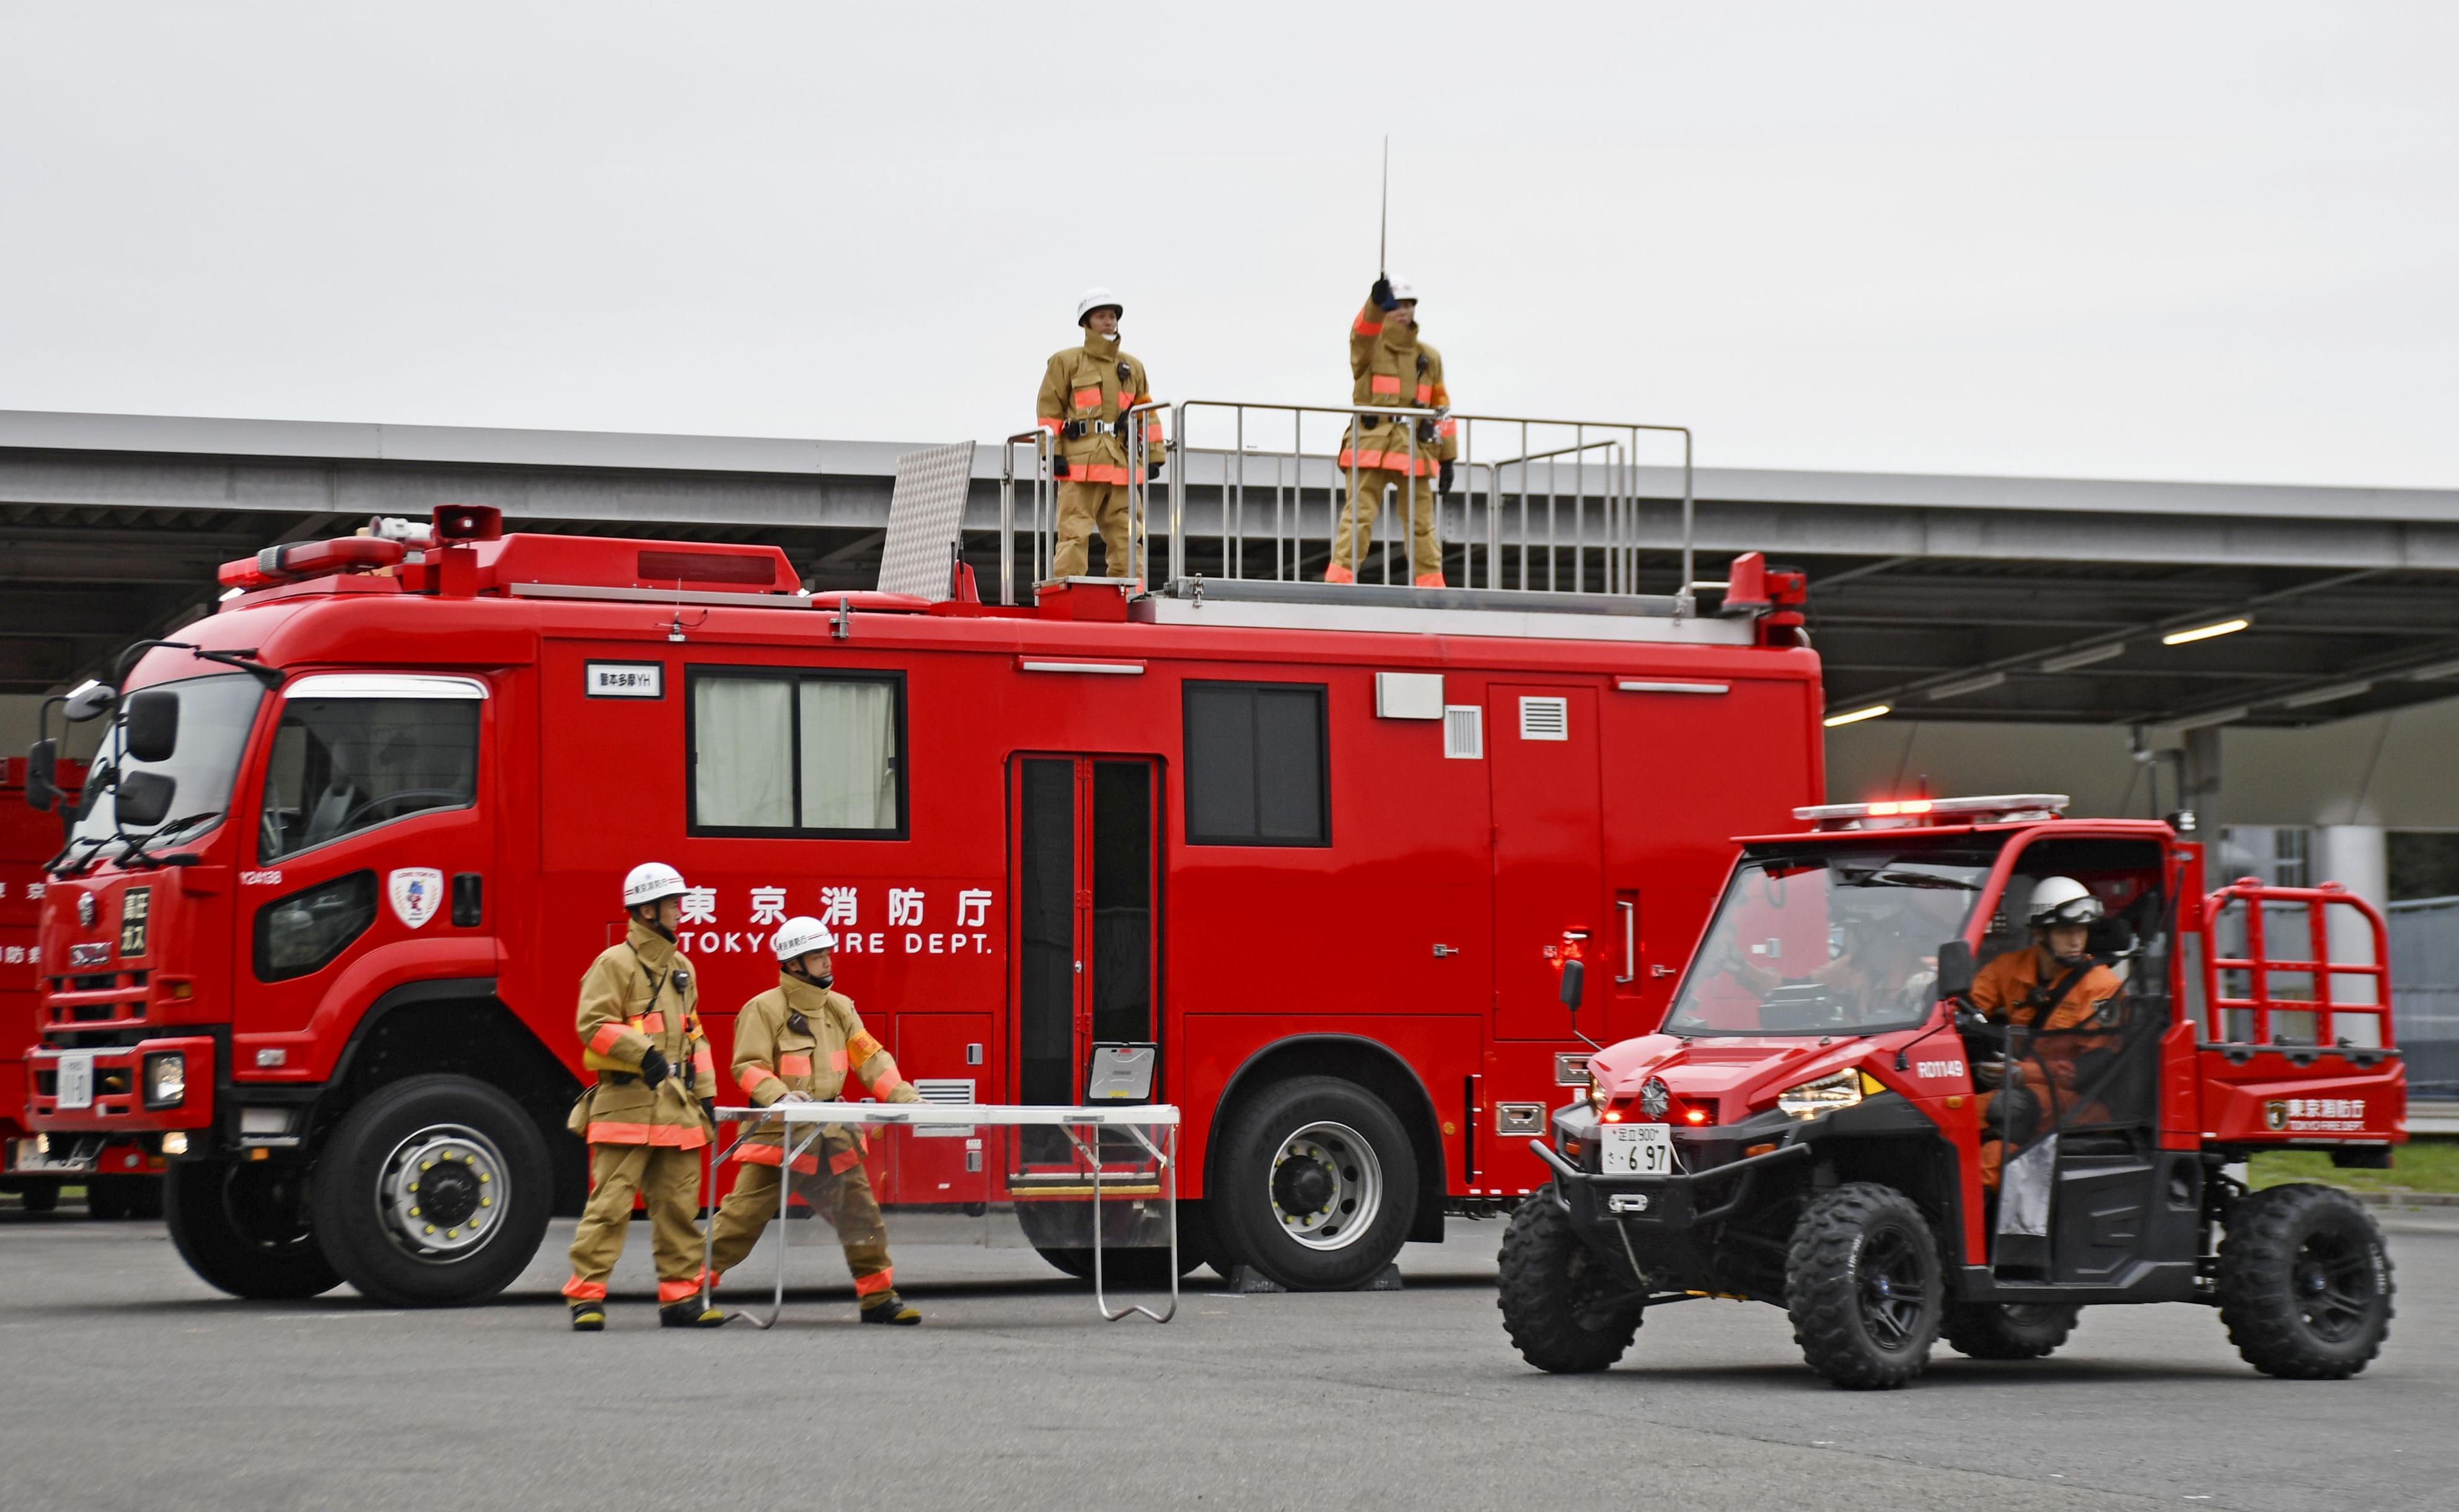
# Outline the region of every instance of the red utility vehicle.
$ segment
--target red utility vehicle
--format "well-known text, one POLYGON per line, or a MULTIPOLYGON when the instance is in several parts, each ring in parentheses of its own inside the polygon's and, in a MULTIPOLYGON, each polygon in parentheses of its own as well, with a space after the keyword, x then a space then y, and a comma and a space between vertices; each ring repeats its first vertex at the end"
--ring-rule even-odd
MULTIPOLYGON (((1307 1288, 1367 1282, 1411 1239, 1439 1240, 1444 1211, 1514 1200, 1545 1179, 1527 1144, 1585 1047, 1556 992, 1555 960, 1575 950, 1614 981, 1577 1026, 1602 1039, 1653 1026, 1724 869, 1727 834, 1768 825, 1821 790, 1818 664, 1797 641, 1800 579, 1742 557, 1718 614, 1635 596, 1185 585, 1143 597, 1107 580, 1047 584, 1030 608, 867 594, 807 596, 775 548, 500 534, 492 511, 446 507, 433 527, 281 549, 224 570, 242 594, 171 642, 133 647, 91 801, 45 900, 43 1021, 27 1118, 39 1130, 132 1132, 171 1151, 172 1234, 203 1277, 242 1295, 311 1294, 344 1278, 390 1301, 462 1302, 502 1288, 531 1257, 552 1210, 578 1210, 585 1171, 562 1121, 579 1084, 571 1014, 581 970, 620 931, 619 878, 643 859, 674 863, 693 885, 681 926, 722 1064, 736 1005, 775 981, 767 937, 788 915, 817 914, 840 935, 835 976, 919 1088, 947 1101, 1077 1102, 1096 1044, 1158 1045, 1158 1096, 1187 1109, 1187 1251, 1307 1288), (447 1242, 408 1214, 403 1167, 445 1129, 487 1153, 493 1211, 447 1242)), ((960 1141, 906 1150, 875 1173, 888 1202, 943 1203, 961 1187, 960 1141)))
MULTIPOLYGON (((1548 1186, 1515 1213, 1503 1251, 1504 1324, 1527 1360, 1553 1372, 1604 1369, 1630 1345, 1648 1307, 1718 1294, 1785 1306, 1811 1366, 1845 1387, 1893 1387, 1920 1373, 1936 1337, 1983 1358, 2045 1356, 2065 1341, 2082 1305, 2188 1300, 2215 1305, 2248 1362, 2272 1375, 2314 1378, 2353 1375, 2377 1352, 2390 1314, 2390 1269, 2376 1225, 2349 1194, 2311 1184, 2249 1190, 2230 1168, 2260 1149, 2325 1150, 2340 1166, 2384 1168, 2406 1135, 2405 1069, 2393 1042, 2384 923, 2372 907, 2337 887, 2287 890, 2246 879, 2205 895, 2201 847, 2162 822, 2059 818, 2063 797, 2028 796, 1803 808, 1817 831, 1748 839, 1662 1025, 1595 1055, 1587 1099, 1557 1113, 1548 1186), (2028 900, 2046 878, 2072 878, 2103 905, 2086 948, 2118 980, 2100 1014, 2071 1026, 2010 1027, 1971 1011, 1976 963, 2033 950, 2028 900)), ((2084 969, 2038 978, 2054 1004, 2084 969)))

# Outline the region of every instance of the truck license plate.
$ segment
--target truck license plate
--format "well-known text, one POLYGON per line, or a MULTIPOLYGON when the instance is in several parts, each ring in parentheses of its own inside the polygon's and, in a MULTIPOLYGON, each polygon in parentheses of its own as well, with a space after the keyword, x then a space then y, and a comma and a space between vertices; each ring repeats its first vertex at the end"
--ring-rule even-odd
POLYGON ((1601 1164, 1606 1175, 1662 1175, 1671 1174, 1672 1149, 1670 1127, 1661 1124, 1608 1124, 1602 1127, 1601 1164))
POLYGON ((92 1170, 94 1162, 83 1153, 82 1144, 71 1144, 54 1153, 44 1154, 36 1138, 17 1140, 11 1168, 18 1172, 84 1173, 92 1170))
POLYGON ((63 1110, 92 1107, 94 1093, 94 1052, 62 1053, 56 1063, 56 1105, 63 1110))

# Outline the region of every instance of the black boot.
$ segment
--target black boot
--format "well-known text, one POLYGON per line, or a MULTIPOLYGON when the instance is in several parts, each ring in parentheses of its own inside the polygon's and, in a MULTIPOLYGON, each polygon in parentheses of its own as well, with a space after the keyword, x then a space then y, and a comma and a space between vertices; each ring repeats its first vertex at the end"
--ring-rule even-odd
POLYGON ((602 1301, 593 1300, 572 1301, 570 1308, 572 1327, 575 1332, 599 1332, 604 1329, 605 1316, 602 1301))
POLYGON ((727 1320, 727 1314, 712 1304, 705 1305, 695 1295, 660 1308, 660 1325, 665 1328, 713 1328, 723 1326, 727 1320))
POLYGON ((892 1289, 865 1302, 860 1311, 859 1321, 864 1324, 911 1326, 919 1324, 922 1319, 918 1310, 907 1303, 892 1289))

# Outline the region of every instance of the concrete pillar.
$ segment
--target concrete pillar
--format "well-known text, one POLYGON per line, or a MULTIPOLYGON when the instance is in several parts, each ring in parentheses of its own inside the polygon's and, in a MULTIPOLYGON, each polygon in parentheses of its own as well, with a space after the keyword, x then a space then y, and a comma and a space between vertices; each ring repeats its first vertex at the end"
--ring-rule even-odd
MULTIPOLYGON (((2387 847, 2385 828, 2371 825, 2330 825, 2315 830, 2314 870, 2317 881, 2334 881, 2380 910, 2387 903, 2387 847)), ((2337 906, 2330 910, 2329 946, 2334 962, 2375 963, 2370 929, 2354 910, 2337 906)), ((2336 1001, 2377 1002, 2373 978, 2335 974, 2330 989, 2336 1001)), ((2341 1016, 2334 1036, 2356 1044, 2379 1044, 2372 1016, 2341 1016)))
POLYGON ((2181 806, 2196 814, 2197 831, 2216 840, 2223 822, 2221 808, 2221 729, 2216 725, 2185 731, 2183 738, 2182 788, 2181 806))

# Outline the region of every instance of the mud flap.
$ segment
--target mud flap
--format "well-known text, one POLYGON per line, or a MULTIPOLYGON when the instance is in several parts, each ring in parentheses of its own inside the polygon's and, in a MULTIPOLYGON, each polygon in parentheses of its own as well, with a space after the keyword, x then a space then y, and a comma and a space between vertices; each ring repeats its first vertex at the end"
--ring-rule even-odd
POLYGON ((2041 1139, 2004 1164, 2001 1181, 1992 1265, 1999 1268, 2045 1269, 2049 1259, 2049 1238, 2059 1136, 2053 1133, 2041 1139))

